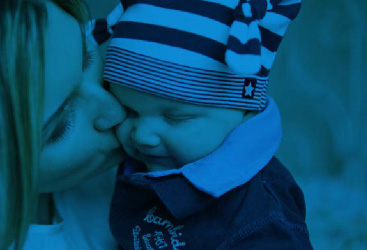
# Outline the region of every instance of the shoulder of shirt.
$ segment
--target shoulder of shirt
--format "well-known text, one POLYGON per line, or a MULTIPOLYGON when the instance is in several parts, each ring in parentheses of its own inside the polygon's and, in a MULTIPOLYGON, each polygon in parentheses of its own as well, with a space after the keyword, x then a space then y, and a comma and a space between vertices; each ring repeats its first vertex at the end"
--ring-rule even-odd
POLYGON ((296 250, 308 250, 313 249, 311 244, 306 226, 302 225, 293 224, 287 221, 282 215, 276 214, 271 214, 266 217, 253 221, 251 224, 245 225, 225 239, 216 249, 229 249, 233 250, 248 249, 256 249, 279 250, 289 249, 296 250))
MULTIPOLYGON (((279 234, 286 237, 282 239, 278 238, 279 242, 283 240, 285 244, 292 244, 292 239, 300 237, 304 242, 308 244, 308 230, 305 221, 305 205, 302 191, 293 178, 289 171, 274 157, 252 180, 241 186, 233 190, 224 196, 225 200, 224 207, 233 218, 230 219, 233 225, 226 238, 222 243, 220 249, 244 249, 242 244, 251 244, 248 242, 258 240, 258 238, 264 239, 257 244, 266 244, 267 240, 272 241, 276 241, 279 234), (241 248, 233 248, 239 244, 241 248)), ((311 248, 288 248, 284 246, 278 249, 313 249, 311 248)))

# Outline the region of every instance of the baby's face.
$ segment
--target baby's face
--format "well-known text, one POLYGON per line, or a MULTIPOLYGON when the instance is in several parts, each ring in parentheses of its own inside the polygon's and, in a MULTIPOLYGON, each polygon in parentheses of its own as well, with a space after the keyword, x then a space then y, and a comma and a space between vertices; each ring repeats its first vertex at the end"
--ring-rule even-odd
POLYGON ((111 92, 116 96, 119 101, 127 110, 127 118, 117 129, 117 134, 120 141, 128 155, 140 161, 144 162, 150 172, 178 168, 184 165, 195 161, 206 156, 218 148, 230 132, 244 120, 244 112, 239 110, 194 105, 160 97, 117 85, 111 83, 111 92))

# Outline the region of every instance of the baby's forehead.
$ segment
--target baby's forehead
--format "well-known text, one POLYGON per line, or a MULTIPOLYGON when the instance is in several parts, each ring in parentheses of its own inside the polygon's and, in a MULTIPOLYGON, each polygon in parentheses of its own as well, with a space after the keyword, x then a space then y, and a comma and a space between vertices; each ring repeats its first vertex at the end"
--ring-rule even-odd
POLYGON ((167 98, 162 95, 151 94, 140 90, 119 85, 115 84, 111 84, 111 91, 119 101, 123 105, 138 111, 140 110, 149 111, 173 111, 194 111, 198 112, 200 111, 204 112, 206 109, 210 109, 210 107, 184 102, 178 99, 167 98))

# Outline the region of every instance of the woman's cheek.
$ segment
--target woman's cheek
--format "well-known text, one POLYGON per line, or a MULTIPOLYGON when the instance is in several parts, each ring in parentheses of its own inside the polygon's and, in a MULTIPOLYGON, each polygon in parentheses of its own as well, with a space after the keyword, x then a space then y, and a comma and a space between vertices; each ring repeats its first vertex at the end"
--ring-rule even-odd
POLYGON ((61 178, 73 176, 75 174, 88 171, 86 167, 88 165, 92 162, 98 154, 96 154, 96 143, 93 143, 93 136, 88 135, 88 129, 81 126, 82 124, 76 119, 71 130, 67 132, 64 138, 52 144, 49 144, 44 147, 41 154, 41 163, 40 170, 41 174, 40 179, 41 184, 54 181, 58 183, 61 178))
POLYGON ((91 148, 84 147, 70 140, 61 145, 55 146, 44 151, 41 156, 40 179, 40 188, 41 192, 52 192, 61 190, 72 187, 85 179, 94 173, 96 167, 93 164, 97 156, 93 154, 94 150, 91 148))
POLYGON ((75 170, 75 160, 74 156, 69 154, 68 152, 64 151, 62 147, 58 147, 54 146, 44 150, 41 155, 40 178, 40 188, 41 192, 52 192, 64 186, 67 186, 70 180, 66 177, 71 175, 75 170))
POLYGON ((128 144, 129 140, 131 137, 129 136, 131 132, 132 128, 132 124, 130 119, 125 119, 123 123, 121 123, 118 127, 117 125, 116 132, 117 136, 120 143, 124 147, 128 144))

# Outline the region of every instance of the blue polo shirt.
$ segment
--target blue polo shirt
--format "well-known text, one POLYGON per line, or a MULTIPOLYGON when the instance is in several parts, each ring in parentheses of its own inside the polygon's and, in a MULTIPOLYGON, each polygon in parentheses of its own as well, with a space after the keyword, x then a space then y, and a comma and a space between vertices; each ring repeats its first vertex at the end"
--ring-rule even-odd
POLYGON ((142 163, 129 157, 119 169, 110 212, 110 224, 112 233, 123 249, 292 249, 312 249, 305 220, 305 206, 303 193, 290 174, 274 156, 281 139, 281 128, 279 112, 274 101, 270 98, 264 111, 235 128, 218 149, 202 159, 186 165, 179 169, 148 173, 142 163))

